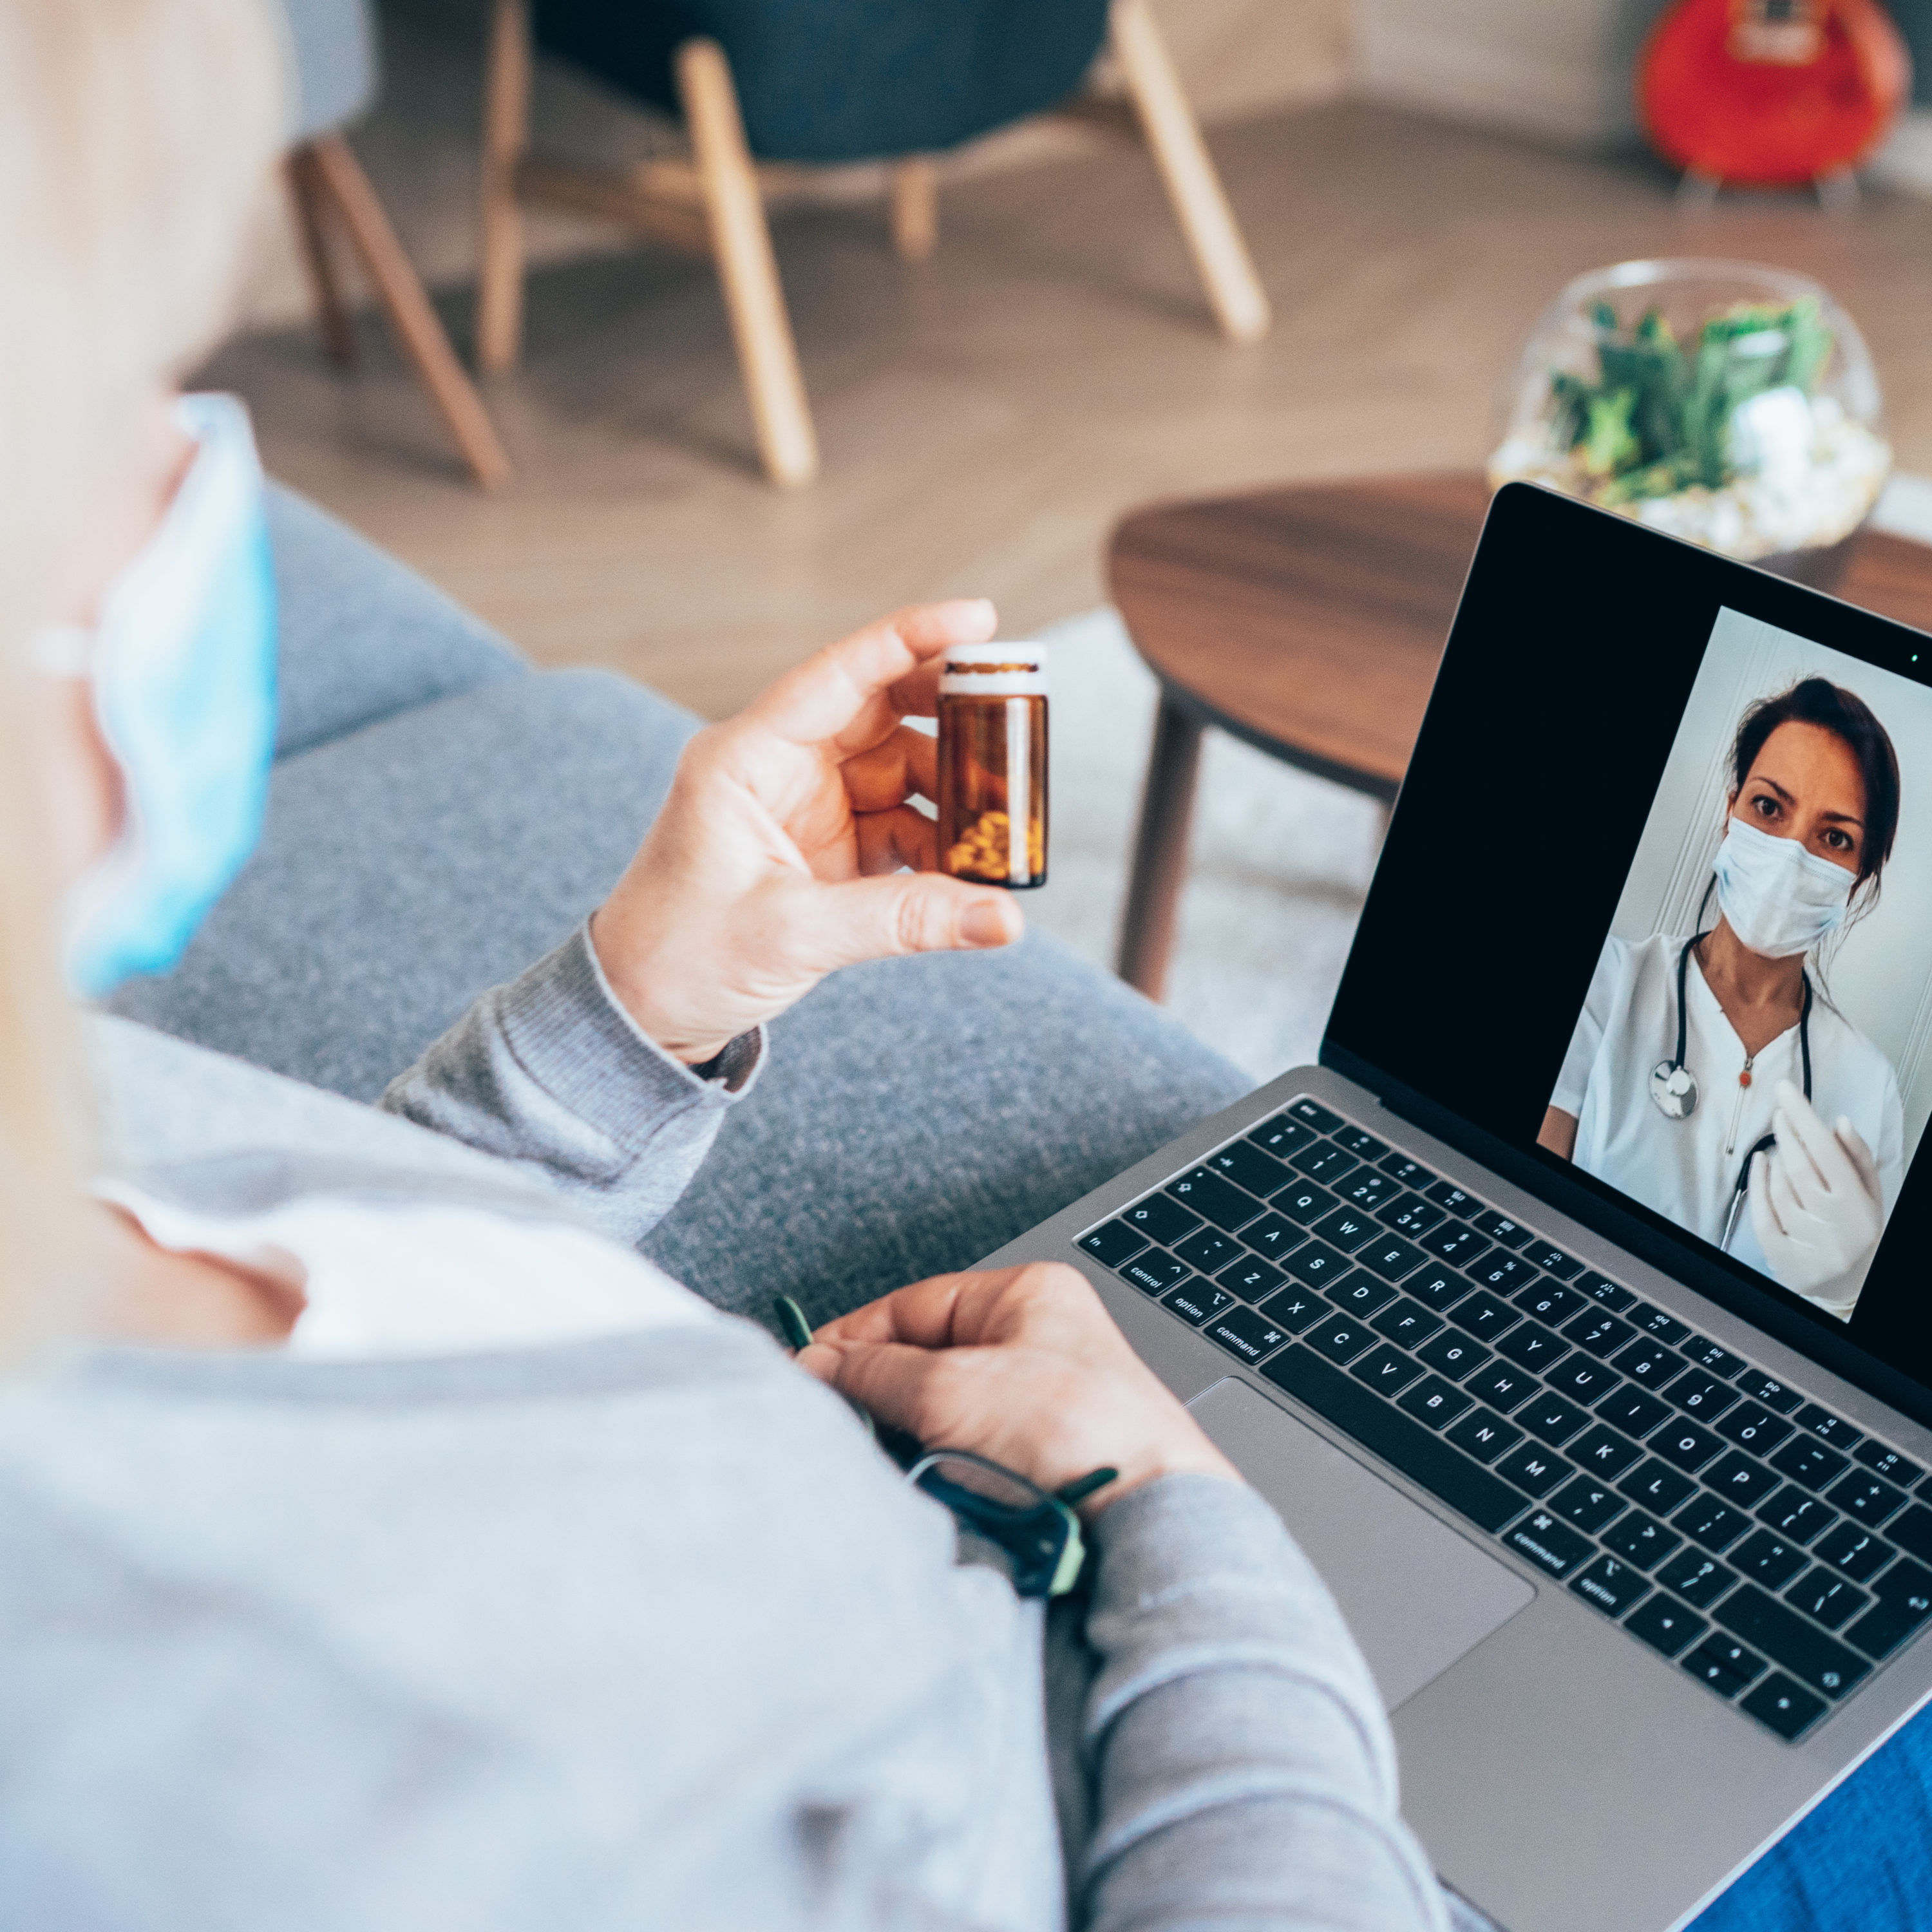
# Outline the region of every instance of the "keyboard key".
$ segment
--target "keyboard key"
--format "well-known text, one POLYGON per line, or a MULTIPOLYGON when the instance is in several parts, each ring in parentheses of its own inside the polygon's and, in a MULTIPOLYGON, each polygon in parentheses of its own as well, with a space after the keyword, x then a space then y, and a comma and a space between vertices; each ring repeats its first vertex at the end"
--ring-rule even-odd
POLYGON ((1488 1342, 1514 1326, 1520 1318, 1512 1308, 1486 1291, 1478 1290, 1457 1304, 1454 1312, 1456 1325, 1488 1342))
POLYGON ((1534 1395, 1516 1412, 1514 1419, 1533 1435, 1552 1447, 1560 1447, 1590 1421, 1586 1412, 1576 1405, 1544 1390, 1534 1395))
POLYGON ((1850 1518, 1875 1528, 1882 1525, 1905 1503, 1905 1492, 1876 1476, 1854 1469, 1826 1492, 1826 1500, 1850 1518))
POLYGON ((1680 1347, 1680 1352, 1696 1365, 1726 1381, 1736 1376, 1748 1366, 1743 1359, 1708 1338, 1694 1334, 1680 1347))
POLYGON ((1124 1210, 1120 1218, 1132 1227, 1163 1246, 1174 1249, 1182 1238, 1202 1225, 1199 1216, 1165 1195, 1155 1193, 1124 1210))
POLYGON ((1506 1454, 1496 1466, 1498 1473, 1531 1495, 1538 1498, 1574 1473, 1571 1464, 1532 1442, 1506 1454))
POLYGON ((1589 1298, 1621 1316, 1635 1306, 1636 1298, 1630 1292, 1599 1274, 1587 1270, 1578 1276, 1574 1285, 1589 1298))
POLYGON ((1804 1436, 1798 1436, 1770 1456, 1769 1460, 1774 1469, 1813 1491, 1822 1491, 1850 1466, 1846 1457, 1804 1436))
POLYGON ((1390 1344, 1379 1342, 1354 1364, 1349 1372, 1387 1400, 1393 1400, 1424 1372, 1420 1365, 1390 1344))
POLYGON ((1336 1187, 1361 1164, 1331 1142, 1318 1142, 1292 1157, 1290 1166, 1306 1179, 1331 1188, 1336 1187))
POLYGON ((1352 1265, 1348 1258, 1322 1241, 1310 1240, 1285 1258, 1282 1264, 1289 1274, 1308 1286, 1322 1288, 1348 1274, 1352 1265))
POLYGON ((1234 1305, 1234 1298, 1222 1290, 1198 1277, 1195 1277, 1170 1290, 1161 1298, 1162 1304, 1197 1327, 1234 1305))
POLYGON ((1108 1222, 1080 1239, 1077 1245, 1083 1250, 1094 1256, 1108 1268, 1116 1268, 1148 1245, 1145 1238, 1120 1220, 1108 1222))
POLYGON ((1484 1209, 1474 1216, 1472 1226, 1490 1240, 1502 1247, 1512 1250, 1522 1247, 1532 1238, 1531 1231, 1494 1208, 1484 1209))
POLYGON ((1673 1348, 1691 1333, 1687 1325, 1649 1304, 1638 1302, 1628 1312, 1628 1318, 1645 1334, 1673 1348))
POLYGON ((1611 1358, 1613 1364, 1623 1375, 1644 1387, 1658 1388, 1674 1378, 1683 1366, 1679 1358, 1660 1343, 1646 1338, 1632 1342, 1611 1358))
POLYGON ((1556 1367, 1542 1371, 1550 1387, 1573 1400, 1592 1406, 1620 1383, 1621 1378, 1604 1364, 1574 1351, 1556 1367))
POLYGON ((1838 1520, 1835 1513, 1819 1499, 1795 1486, 1786 1484, 1756 1510, 1758 1518, 1786 1541, 1800 1544, 1809 1543, 1838 1520))
POLYGON ((1795 1419, 1800 1430, 1808 1432, 1835 1449, 1849 1452, 1863 1440, 1862 1434, 1844 1418, 1815 1403, 1807 1403, 1799 1410, 1795 1419))
POLYGON ((1854 1460, 1874 1472, 1876 1475, 1908 1490, 1926 1473, 1922 1468, 1875 1439, 1868 1438, 1854 1448, 1854 1460))
POLYGON ((1284 1160, 1316 1138, 1312 1128, 1286 1114, 1276 1116, 1249 1132, 1248 1139, 1268 1154, 1284 1160))
POLYGON ((1373 1319, 1371 1324, 1378 1334, 1402 1347, 1412 1349, 1441 1330, 1444 1325, 1439 1316, 1404 1295, 1373 1319))
POLYGON ((1580 1467, 1600 1480, 1609 1481, 1618 1478, 1640 1460, 1642 1454, 1638 1447, 1613 1430, 1598 1423, 1569 1445, 1567 1452, 1580 1467))
POLYGON ((1705 1466, 1725 1446, 1721 1438, 1700 1424, 1681 1420, 1667 1423, 1654 1434, 1648 1445, 1654 1452, 1686 1473, 1694 1473, 1705 1466))
POLYGON ((1612 1617, 1621 1617, 1650 1592, 1650 1584, 1633 1567, 1616 1556, 1602 1555, 1570 1583, 1570 1589, 1612 1617))
POLYGON ((1454 1184, 1445 1180, 1438 1180, 1424 1190, 1429 1198, 1453 1215, 1462 1215, 1479 1211, 1482 1204, 1454 1184))
POLYGON ((1624 1628, 1667 1658, 1674 1658, 1709 1628, 1707 1621, 1660 1592, 1643 1603, 1624 1621, 1624 1628))
POLYGON ((1335 1196, 1312 1183, 1295 1183, 1278 1191, 1270 1199, 1270 1207, 1280 1215, 1304 1228, 1324 1216, 1335 1210, 1340 1204, 1335 1196))
POLYGON ((1496 1361, 1468 1375, 1466 1386, 1480 1399, 1502 1413, 1510 1413, 1540 1386, 1533 1378, 1511 1364, 1496 1361))
POLYGON ((1402 1239, 1385 1234, 1360 1250, 1357 1257, 1361 1265, 1390 1282, 1399 1281, 1421 1264, 1426 1258, 1420 1250, 1402 1239))
POLYGON ((1208 1338, 1238 1358, 1254 1365, 1260 1363, 1289 1340, 1288 1331, 1250 1308, 1235 1308, 1209 1322, 1205 1330, 1208 1338))
POLYGON ((1702 1370, 1691 1368, 1675 1378, 1662 1391, 1666 1399, 1683 1411, 1702 1420, 1712 1420, 1735 1405, 1738 1399, 1735 1390, 1702 1370))
POLYGON ((1359 1127, 1346 1125, 1340 1129, 1330 1130, 1333 1138, 1350 1152, 1364 1161, 1378 1161, 1390 1152, 1389 1146, 1359 1127))
POLYGON ((1471 1398, 1438 1376, 1431 1375, 1400 1397, 1397 1406, 1406 1412, 1433 1428, 1442 1429, 1472 1408, 1471 1398))
POLYGON ((1730 1410, 1714 1425, 1726 1438, 1760 1455, 1767 1455, 1792 1435, 1792 1426, 1754 1400, 1745 1400, 1730 1410))
POLYGON ((1324 1286, 1322 1291, 1331 1302, 1364 1321, 1395 1299, 1397 1292, 1393 1286, 1358 1268, 1338 1280, 1324 1286))
POLYGON ((1598 1416, 1630 1436, 1641 1440, 1672 1414, 1660 1398, 1625 1384, 1616 1388, 1596 1406, 1598 1416))
POLYGON ((1687 1534, 1705 1549, 1720 1553, 1753 1526, 1748 1516, 1707 1492, 1700 1491, 1670 1516, 1672 1526, 1687 1534))
POLYGON ((1312 1291, 1292 1283, 1278 1292, 1262 1304, 1260 1312, 1274 1323, 1293 1334, 1300 1334, 1331 1311, 1329 1305, 1312 1291))
POLYGON ((1709 1637, 1683 1660, 1682 1668, 1724 1696, 1734 1696, 1762 1676, 1767 1667, 1763 1660, 1746 1647, 1719 1634, 1709 1637))
POLYGON ((1589 1354, 1606 1360, 1634 1337, 1636 1331, 1629 1324, 1611 1312, 1599 1308, 1588 1308, 1566 1324, 1562 1331, 1567 1338, 1589 1354))
POLYGON ((1542 1277, 1514 1296, 1514 1304, 1524 1313, 1552 1325, 1563 1322, 1586 1306, 1574 1291, 1547 1277, 1542 1277))
POLYGON ((1658 1581, 1689 1603, 1702 1609, 1716 1601, 1738 1580, 1734 1571, 1693 1546, 1665 1564, 1658 1572, 1658 1581))
POLYGON ((1246 1258, 1242 1244, 1214 1228, 1204 1226, 1176 1246, 1175 1253, 1198 1272, 1213 1275, 1230 1264, 1246 1258))
POLYGON ((1927 1562, 1932 1562, 1932 1508, 1916 1502, 1888 1526, 1888 1534, 1895 1542, 1912 1555, 1927 1562))
POLYGON ((1264 1198, 1292 1182, 1295 1177, 1288 1166, 1245 1141, 1238 1141, 1216 1151, 1204 1163, 1208 1168, 1264 1198))
POLYGON ((1855 1582, 1865 1582, 1877 1574, 1896 1553, 1892 1546, 1851 1522, 1840 1522, 1814 1544, 1810 1552, 1815 1561, 1855 1582))
POLYGON ((1844 1696, 1869 1673, 1869 1666, 1846 1646, 1823 1634, 1754 1583, 1746 1581, 1718 1606, 1714 1615, 1723 1627, 1772 1659, 1808 1688, 1834 1699, 1844 1696))
POLYGON ((1246 1247, 1274 1261, 1294 1250, 1306 1238, 1304 1231, 1277 1213, 1270 1212, 1242 1230, 1240 1239, 1246 1247))
POLYGON ((1594 1552, 1592 1544, 1546 1510, 1535 1510, 1504 1539, 1507 1545, 1555 1577, 1566 1578, 1594 1552))
POLYGON ((1533 1242, 1525 1252, 1530 1264, 1567 1282, 1577 1277, 1583 1272, 1583 1264, 1551 1244, 1533 1242))
POLYGON ((1653 1456, 1644 1462, 1618 1486, 1634 1501, 1660 1515, 1669 1515, 1696 1492, 1696 1484, 1688 1477, 1653 1456))
POLYGON ((1425 1364, 1450 1381, 1460 1380, 1491 1360, 1490 1351, 1452 1327, 1422 1345, 1415 1352, 1425 1364))
POLYGON ((1486 1408, 1477 1407, 1446 1431, 1447 1439, 1480 1462, 1491 1462, 1522 1441, 1522 1431, 1486 1408))
POLYGON ((1496 1250, 1477 1262, 1466 1260, 1460 1264, 1478 1286, 1507 1297, 1513 1297, 1536 1280, 1538 1272, 1520 1257, 1496 1250))
POLYGON ((1117 1270, 1122 1277, 1148 1294, 1158 1298, 1177 1285, 1189 1279, 1192 1273, 1186 1264, 1156 1249, 1148 1249, 1117 1270))
POLYGON ((1682 1546, 1682 1538, 1642 1510, 1632 1508, 1603 1533, 1600 1540, 1612 1551, 1642 1569, 1653 1569, 1682 1546))
POLYGON ((1299 1346, 1278 1353, 1261 1372, 1487 1533, 1499 1532, 1522 1508, 1522 1498, 1512 1487, 1307 1349, 1299 1346))
POLYGON ((1226 1232, 1233 1232, 1262 1214, 1262 1204, 1204 1167, 1198 1167, 1170 1184, 1166 1191, 1169 1197, 1202 1215, 1226 1232))
POLYGON ((1805 1615, 1831 1630, 1837 1630, 1874 1600, 1869 1593, 1831 1570, 1813 1565, 1784 1592, 1785 1600, 1805 1615))
POLYGON ((1364 1211, 1379 1215, 1388 1204, 1400 1196, 1402 1190, 1396 1182, 1376 1169, 1364 1168, 1350 1178, 1340 1190, 1344 1201, 1364 1211))
POLYGON ((1627 1508, 1624 1500, 1607 1486, 1586 1475, 1575 1478, 1551 1498, 1549 1509, 1593 1535, 1627 1508))
POLYGON ((1740 1391, 1748 1398, 1782 1415, 1791 1415, 1802 1404, 1802 1395, 1761 1371, 1754 1369, 1747 1372, 1739 1382, 1740 1391))
POLYGON ((1783 1673, 1775 1673, 1743 1698, 1739 1707, 1786 1741, 1795 1740, 1822 1714, 1827 1707, 1823 1700, 1813 1695, 1783 1673))
POLYGON ((1412 1239, 1418 1239, 1441 1225, 1445 1217, 1443 1211, 1416 1193, 1402 1192, 1380 1208, 1378 1216, 1385 1225, 1412 1239))
POLYGON ((1758 1529, 1730 1554, 1730 1561, 1744 1575, 1774 1591, 1780 1590, 1808 1566, 1802 1550, 1781 1539, 1767 1529, 1758 1529))
POLYGON ((1702 1480, 1718 1496, 1743 1509, 1754 1509, 1781 1486, 1780 1478, 1761 1463, 1734 1449, 1726 1453, 1704 1475, 1702 1480))
POLYGON ((1568 1345, 1551 1330, 1532 1321, 1524 1320, 1496 1341, 1496 1352, 1534 1372, 1546 1374, 1551 1367, 1571 1353, 1568 1345))
POLYGON ((1422 1244, 1434 1257, 1465 1268, 1490 1252, 1490 1245, 1466 1225, 1451 1220, 1425 1238, 1422 1244))
POLYGON ((1382 1168, 1406 1187, 1423 1193, 1437 1182, 1438 1178, 1422 1164, 1398 1152, 1393 1153, 1381 1163, 1382 1168))
POLYGON ((1304 1123, 1318 1132, 1329 1133, 1346 1125, 1340 1118, 1305 1095, 1292 1102, 1287 1111, 1292 1118, 1304 1123))
POLYGON ((1932 1613, 1932 1572, 1909 1560, 1895 1565, 1873 1586, 1876 1606, 1845 1633, 1849 1640, 1875 1659, 1882 1659, 1922 1627, 1932 1613))
POLYGON ((1305 1333, 1304 1341, 1327 1360, 1338 1365, 1348 1364, 1378 1340, 1364 1322, 1339 1313, 1332 1315, 1305 1333))
POLYGON ((1432 1262, 1405 1282, 1403 1292, 1444 1312, 1472 1292, 1472 1285, 1461 1274, 1445 1264, 1432 1262))
POLYGON ((1345 1252, 1352 1253, 1382 1232, 1370 1216, 1361 1211, 1345 1204, 1313 1224, 1311 1232, 1316 1236, 1345 1252))
POLYGON ((1284 1282, 1286 1277, 1281 1270, 1252 1256, 1244 1256, 1229 1264, 1215 1277, 1219 1285, 1246 1302, 1257 1303, 1284 1282))

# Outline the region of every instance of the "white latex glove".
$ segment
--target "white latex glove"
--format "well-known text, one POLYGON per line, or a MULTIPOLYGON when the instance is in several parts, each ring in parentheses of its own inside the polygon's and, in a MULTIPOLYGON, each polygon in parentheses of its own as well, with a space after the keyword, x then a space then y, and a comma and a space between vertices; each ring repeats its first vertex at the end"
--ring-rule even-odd
POLYGON ((1864 1267, 1877 1245, 1883 1226, 1882 1199, 1876 1163, 1865 1143, 1844 1116, 1832 1131, 1792 1083, 1780 1081, 1772 1124, 1777 1146, 1754 1160, 1748 1186, 1752 1224, 1774 1276, 1785 1287, 1828 1303, 1850 1304, 1862 1284, 1864 1267), (1850 1276, 1840 1294, 1820 1294, 1850 1276))

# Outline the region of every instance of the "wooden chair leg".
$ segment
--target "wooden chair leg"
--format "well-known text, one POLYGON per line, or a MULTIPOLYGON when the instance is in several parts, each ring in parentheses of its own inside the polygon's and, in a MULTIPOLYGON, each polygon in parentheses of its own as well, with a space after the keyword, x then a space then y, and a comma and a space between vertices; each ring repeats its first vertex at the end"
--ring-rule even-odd
POLYGON ((1117 964, 1118 976, 1154 1001, 1163 998, 1175 931, 1178 901, 1186 873, 1191 820, 1203 726, 1164 696, 1160 705, 1147 774, 1117 964))
POLYGON ((1210 300, 1225 334, 1240 342, 1258 340, 1270 327, 1270 309, 1174 65, 1146 0, 1112 0, 1110 12, 1111 39, 1150 149, 1210 300))
POLYGON ((684 43, 675 56, 677 84, 699 170, 712 239, 764 468, 772 482, 790 488, 810 482, 818 472, 816 441, 759 189, 726 56, 717 42, 700 38, 684 43))
POLYGON ((319 179, 314 151, 306 142, 292 149, 286 158, 284 169, 303 256, 316 303, 319 328, 327 358, 338 368, 348 368, 355 361, 355 334, 332 255, 325 221, 324 190, 319 179))
POLYGON ((521 346, 524 274, 523 224, 518 196, 518 171, 528 148, 531 59, 528 0, 495 0, 490 30, 481 174, 480 267, 476 315, 476 354, 481 370, 500 373, 515 364, 521 346))
POLYGON ((376 196, 346 142, 339 134, 331 134, 312 144, 318 178, 341 218, 401 345, 479 484, 488 490, 501 488, 510 480, 513 469, 474 386, 458 361, 443 328, 376 196))
POLYGON ((912 155, 893 164, 890 178, 891 229, 896 251, 902 260, 914 263, 929 259, 937 245, 938 219, 937 170, 929 157, 912 155))

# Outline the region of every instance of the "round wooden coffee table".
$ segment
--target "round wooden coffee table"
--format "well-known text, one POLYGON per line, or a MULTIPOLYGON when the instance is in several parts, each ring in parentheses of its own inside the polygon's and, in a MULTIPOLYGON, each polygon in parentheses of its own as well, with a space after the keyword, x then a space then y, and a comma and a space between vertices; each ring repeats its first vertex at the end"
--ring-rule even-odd
MULTIPOLYGON (((1201 734, 1213 724, 1287 762, 1384 801, 1394 801, 1412 748, 1489 498, 1481 475, 1470 472, 1364 479, 1153 506, 1131 514, 1114 530, 1108 554, 1110 590, 1138 652, 1160 680, 1162 694, 1146 782, 1117 969, 1124 979, 1156 1000, 1163 991, 1186 853, 1201 734)), ((1932 631, 1932 548, 1868 530, 1836 592, 1842 598, 1932 631)))

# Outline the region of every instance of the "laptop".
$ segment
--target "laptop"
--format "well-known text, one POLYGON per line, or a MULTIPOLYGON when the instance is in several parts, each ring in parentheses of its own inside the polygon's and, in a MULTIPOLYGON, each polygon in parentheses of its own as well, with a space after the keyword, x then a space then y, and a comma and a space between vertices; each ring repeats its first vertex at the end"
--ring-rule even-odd
MULTIPOLYGON (((1398 1739, 1406 1815, 1448 1884, 1510 1932, 1659 1932, 1683 1924, 1932 1696, 1932 1154, 1920 1154, 1932 1084, 1932 638, 1551 493, 1515 484, 1490 509, 1318 1054, 1166 1146, 990 1258, 1072 1262, 1090 1277, 1132 1343, 1279 1512, 1330 1585, 1372 1668, 1398 1739), (1766 1249, 1659 1210, 1650 1178, 1540 1145, 1555 1100, 1570 1100, 1586 1010, 1607 961, 1675 946, 1714 920, 1704 892, 1727 812, 1732 743, 1742 712, 1806 676, 1852 691, 1886 726, 1904 773, 1898 837, 1877 908, 1845 934, 1807 1022, 1822 1097, 1833 1075, 1822 1022, 1853 1028, 1894 1075, 1884 1229, 1850 1304, 1776 1280, 1766 1249)), ((1699 1068, 1706 1108, 1744 1108, 1733 1068, 1699 1068)), ((1664 1023, 1640 1064, 1688 1058, 1664 1023)))

